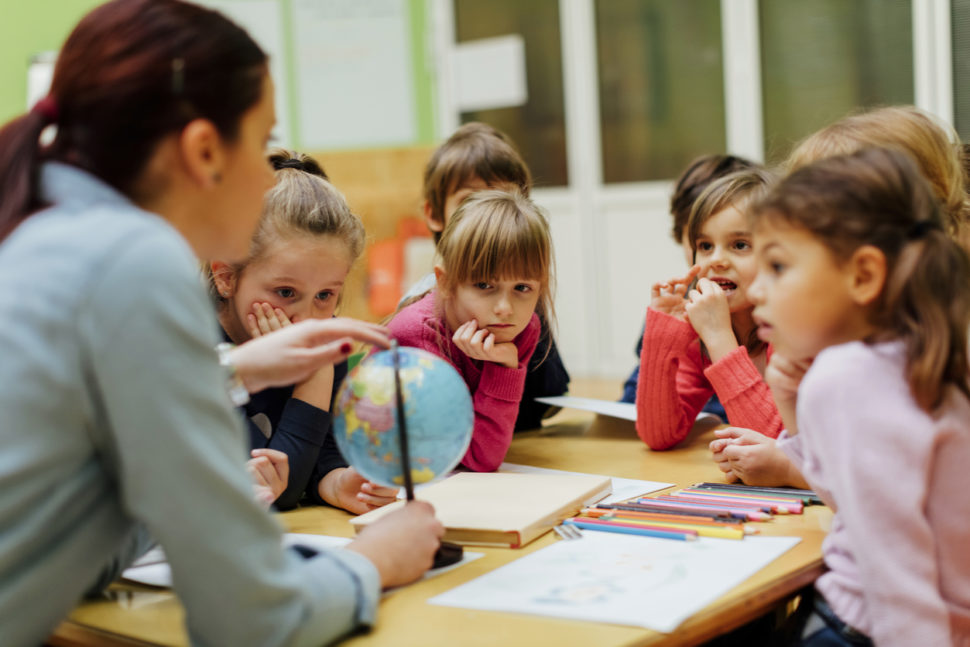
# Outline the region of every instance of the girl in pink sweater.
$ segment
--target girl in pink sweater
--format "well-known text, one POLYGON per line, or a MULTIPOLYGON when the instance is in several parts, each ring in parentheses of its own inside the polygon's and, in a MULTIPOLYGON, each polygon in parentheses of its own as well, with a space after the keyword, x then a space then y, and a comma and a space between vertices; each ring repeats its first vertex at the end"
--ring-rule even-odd
POLYGON ((511 442, 529 361, 541 333, 538 312, 551 321, 550 278, 552 259, 551 241, 547 220, 535 204, 519 193, 488 190, 470 195, 448 221, 437 246, 439 261, 435 268, 437 287, 396 314, 388 327, 401 344, 425 349, 448 360, 464 378, 473 398, 475 421, 472 441, 461 465, 475 471, 494 471, 502 463, 511 442))
POLYGON ((687 276, 652 285, 652 299, 646 317, 636 402, 638 435, 654 450, 667 449, 684 440, 705 403, 716 393, 732 425, 750 428, 775 438, 783 427, 763 376, 769 349, 756 336, 747 289, 755 273, 754 249, 746 212, 751 201, 763 195, 772 178, 761 169, 747 169, 726 176, 712 183, 694 203, 686 231, 695 262, 687 276))
POLYGON ((822 554, 829 570, 817 580, 813 614, 802 632, 803 645, 970 645, 970 497, 966 496, 970 458, 970 385, 968 381, 967 335, 970 324, 970 258, 944 231, 944 219, 929 187, 908 154, 870 147, 853 154, 828 158, 794 172, 758 206, 755 227, 759 274, 750 289, 760 336, 776 348, 766 375, 787 427, 777 442, 835 514, 822 554), (805 375, 790 367, 813 359, 805 375))

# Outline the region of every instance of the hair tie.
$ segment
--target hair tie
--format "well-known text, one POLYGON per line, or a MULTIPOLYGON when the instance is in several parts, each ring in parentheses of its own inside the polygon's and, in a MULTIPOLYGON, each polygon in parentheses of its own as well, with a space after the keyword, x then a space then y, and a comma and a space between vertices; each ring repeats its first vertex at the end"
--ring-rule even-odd
POLYGON ((302 171, 306 171, 306 169, 303 162, 295 158, 291 158, 286 160, 274 163, 275 170, 294 169, 302 171))
POLYGON ((30 111, 43 117, 46 124, 53 124, 57 122, 58 118, 58 108, 53 96, 47 95, 36 103, 30 111))
POLYGON ((911 240, 921 239, 928 233, 933 230, 940 231, 944 231, 942 226, 938 221, 926 219, 924 220, 920 220, 912 224, 907 232, 907 238, 911 240))

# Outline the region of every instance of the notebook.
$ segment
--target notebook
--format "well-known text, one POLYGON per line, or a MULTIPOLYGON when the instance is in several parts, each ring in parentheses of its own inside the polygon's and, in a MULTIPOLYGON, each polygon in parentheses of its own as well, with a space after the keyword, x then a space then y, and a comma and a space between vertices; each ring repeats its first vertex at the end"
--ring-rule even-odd
MULTIPOLYGON (((446 528, 444 540, 461 544, 518 548, 525 545, 546 532, 566 518, 575 515, 579 509, 611 494, 611 479, 605 476, 573 474, 473 473, 467 472, 453 475, 440 482, 420 489, 416 495, 417 499, 430 502, 435 507, 436 515, 446 528)), ((404 505, 402 500, 354 518, 351 523, 357 531, 404 505)))

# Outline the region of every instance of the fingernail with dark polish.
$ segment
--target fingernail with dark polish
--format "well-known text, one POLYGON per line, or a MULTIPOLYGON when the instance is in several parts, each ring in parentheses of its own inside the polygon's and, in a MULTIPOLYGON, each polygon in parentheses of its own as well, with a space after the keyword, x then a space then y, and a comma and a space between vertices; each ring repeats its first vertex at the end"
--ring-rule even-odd
POLYGON ((340 350, 342 354, 348 354, 351 352, 352 348, 351 344, 346 342, 341 345, 340 350))

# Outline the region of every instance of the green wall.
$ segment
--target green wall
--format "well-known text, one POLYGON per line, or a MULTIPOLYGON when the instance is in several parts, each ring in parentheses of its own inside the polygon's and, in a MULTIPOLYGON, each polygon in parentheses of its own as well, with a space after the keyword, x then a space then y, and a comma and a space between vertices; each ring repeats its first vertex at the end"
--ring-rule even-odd
MULTIPOLYGON (((41 52, 57 50, 80 18, 93 7, 100 4, 99 0, 0 0, 0 125, 24 112, 26 99, 26 73, 32 56, 41 52)), ((407 0, 410 16, 417 137, 413 145, 428 145, 434 143, 434 98, 435 86, 426 41, 430 36, 428 28, 428 0, 407 0)), ((296 103, 295 72, 287 66, 290 90, 291 121, 294 125, 294 147, 302 148, 295 110, 296 103)), ((284 32, 288 37, 292 32, 288 0, 278 0, 284 12, 284 32)))

